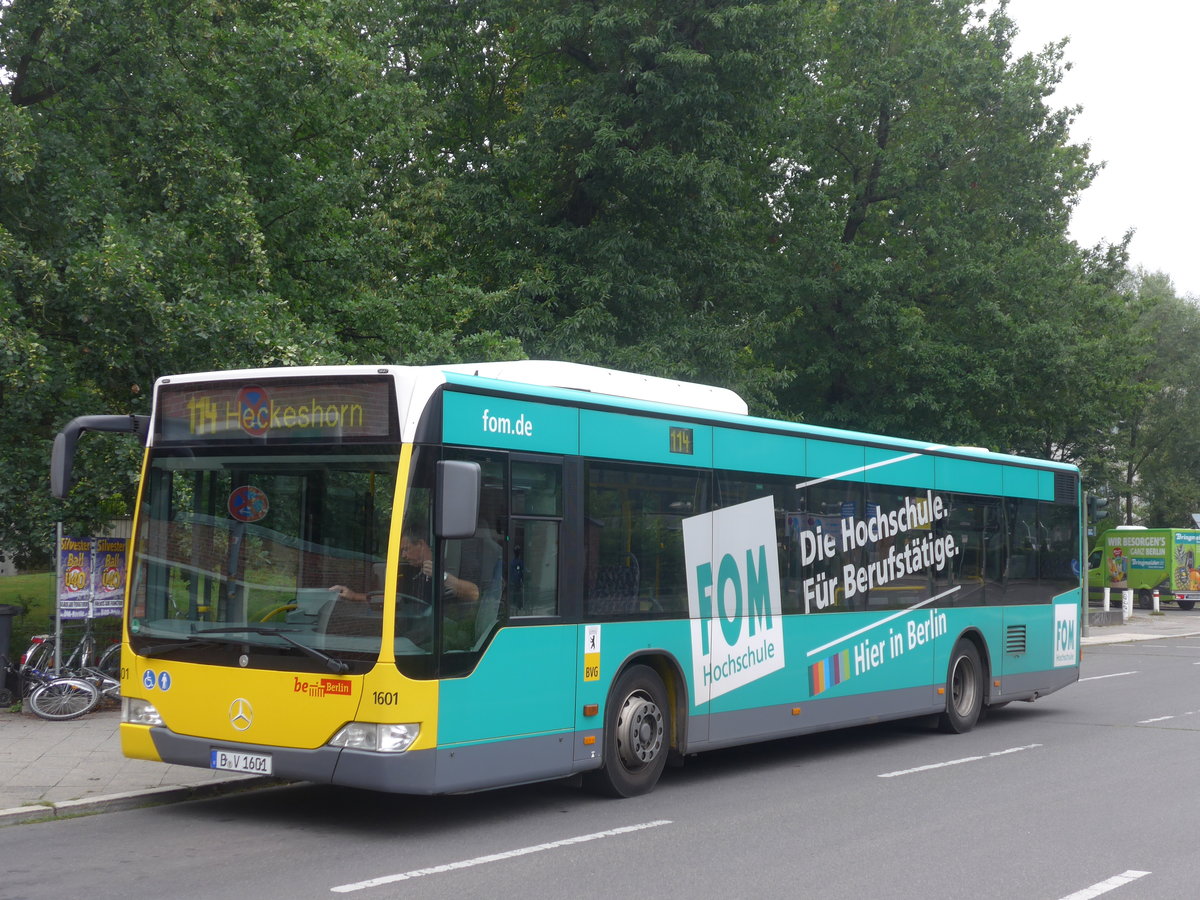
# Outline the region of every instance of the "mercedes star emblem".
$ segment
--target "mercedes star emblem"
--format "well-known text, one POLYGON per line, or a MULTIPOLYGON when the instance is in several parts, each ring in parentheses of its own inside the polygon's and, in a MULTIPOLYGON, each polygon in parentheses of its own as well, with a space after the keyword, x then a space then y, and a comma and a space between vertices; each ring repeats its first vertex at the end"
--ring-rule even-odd
POLYGON ((253 724, 253 710, 252 706, 248 700, 239 697, 232 702, 229 711, 230 722, 235 729, 239 731, 245 731, 253 724))

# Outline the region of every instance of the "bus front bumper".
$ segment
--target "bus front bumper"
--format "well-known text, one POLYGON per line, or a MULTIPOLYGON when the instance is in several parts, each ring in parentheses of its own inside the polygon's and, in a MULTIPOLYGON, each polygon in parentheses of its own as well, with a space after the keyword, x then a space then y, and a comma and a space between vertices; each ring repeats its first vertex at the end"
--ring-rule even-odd
POLYGON ((226 742, 178 734, 165 727, 121 724, 122 751, 129 757, 159 760, 166 763, 209 769, 215 769, 221 751, 243 757, 265 758, 269 760, 269 770, 261 773, 279 779, 343 785, 397 793, 426 794, 436 793, 436 751, 425 750, 385 753, 328 746, 306 749, 226 742))

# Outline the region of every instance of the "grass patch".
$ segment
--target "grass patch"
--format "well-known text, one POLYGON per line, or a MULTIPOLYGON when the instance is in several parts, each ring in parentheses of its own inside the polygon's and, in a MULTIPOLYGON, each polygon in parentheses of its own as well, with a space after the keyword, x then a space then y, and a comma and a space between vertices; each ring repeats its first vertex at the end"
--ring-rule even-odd
MULTIPOLYGON (((0 603, 18 607, 21 611, 12 620, 12 632, 9 651, 12 657, 17 657, 24 651, 32 634, 53 632, 52 616, 55 610, 55 572, 0 577, 0 603)), ((0 647, 1 654, 6 648, 0 647)))

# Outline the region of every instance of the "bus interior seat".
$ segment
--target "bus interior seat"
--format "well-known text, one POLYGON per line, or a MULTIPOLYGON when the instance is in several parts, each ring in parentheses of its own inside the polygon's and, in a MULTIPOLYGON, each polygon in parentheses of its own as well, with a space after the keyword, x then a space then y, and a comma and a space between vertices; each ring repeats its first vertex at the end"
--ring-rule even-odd
POLYGON ((627 554, 626 562, 621 565, 606 565, 598 567, 595 581, 587 599, 587 611, 592 614, 629 614, 638 612, 640 608, 639 592, 640 586, 640 571, 636 557, 632 554, 627 554))

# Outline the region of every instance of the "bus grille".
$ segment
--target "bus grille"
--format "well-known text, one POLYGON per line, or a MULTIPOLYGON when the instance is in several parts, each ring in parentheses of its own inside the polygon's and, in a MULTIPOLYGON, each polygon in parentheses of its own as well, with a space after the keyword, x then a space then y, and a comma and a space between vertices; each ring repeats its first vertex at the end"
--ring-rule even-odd
POLYGON ((1025 654, 1027 647, 1027 625, 1014 625, 1008 627, 1006 632, 1005 649, 1006 653, 1016 655, 1025 654))
POLYGON ((1078 476, 1073 473, 1054 472, 1054 503, 1078 504, 1078 476))

